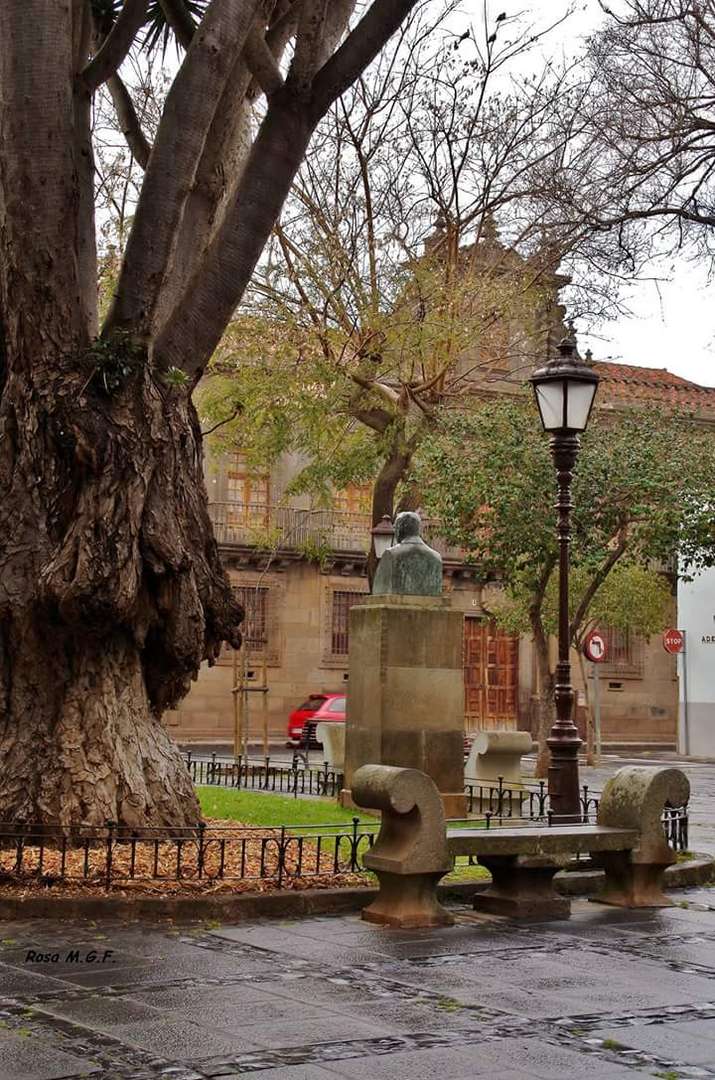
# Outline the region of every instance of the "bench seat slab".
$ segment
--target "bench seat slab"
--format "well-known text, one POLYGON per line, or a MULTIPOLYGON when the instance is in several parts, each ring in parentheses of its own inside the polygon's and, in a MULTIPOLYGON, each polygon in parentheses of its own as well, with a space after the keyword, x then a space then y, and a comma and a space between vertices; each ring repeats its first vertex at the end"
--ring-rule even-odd
POLYGON ((634 830, 591 825, 544 826, 500 827, 488 829, 449 829, 447 836, 448 850, 451 855, 493 855, 508 854, 557 856, 571 854, 632 849, 637 846, 639 834, 634 830))

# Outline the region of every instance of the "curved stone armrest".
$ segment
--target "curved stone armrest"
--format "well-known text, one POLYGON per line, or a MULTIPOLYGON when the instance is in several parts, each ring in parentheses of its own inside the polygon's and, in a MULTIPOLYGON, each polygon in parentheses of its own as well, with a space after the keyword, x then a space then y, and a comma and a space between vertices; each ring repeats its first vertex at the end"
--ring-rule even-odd
POLYGON ((668 844, 663 830, 662 817, 666 804, 676 807, 686 804, 690 793, 690 785, 686 776, 680 769, 655 766, 628 766, 619 770, 605 785, 598 809, 598 821, 600 825, 638 830, 640 837, 638 848, 632 855, 632 862, 658 863, 667 865, 675 861, 676 856, 668 844))
POLYGON ((419 770, 381 765, 364 765, 354 773, 352 784, 352 798, 359 807, 382 810, 382 824, 377 840, 363 860, 366 868, 404 875, 443 872, 451 869, 451 860, 447 846, 445 821, 441 796, 433 780, 419 770))

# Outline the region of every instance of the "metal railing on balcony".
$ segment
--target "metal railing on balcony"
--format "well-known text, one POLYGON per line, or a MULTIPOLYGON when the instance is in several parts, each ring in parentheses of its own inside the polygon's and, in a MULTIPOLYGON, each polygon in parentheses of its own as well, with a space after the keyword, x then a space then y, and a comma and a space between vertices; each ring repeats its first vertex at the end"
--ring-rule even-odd
MULTIPOLYGON (((215 502, 210 504, 209 509, 217 541, 221 544, 249 546, 270 550, 317 551, 324 549, 341 552, 367 553, 370 542, 371 518, 369 514, 325 509, 313 510, 263 504, 246 504, 234 502, 215 502)), ((422 532, 424 539, 445 557, 461 560, 464 554, 460 548, 450 546, 439 534, 439 523, 424 519, 422 532)))

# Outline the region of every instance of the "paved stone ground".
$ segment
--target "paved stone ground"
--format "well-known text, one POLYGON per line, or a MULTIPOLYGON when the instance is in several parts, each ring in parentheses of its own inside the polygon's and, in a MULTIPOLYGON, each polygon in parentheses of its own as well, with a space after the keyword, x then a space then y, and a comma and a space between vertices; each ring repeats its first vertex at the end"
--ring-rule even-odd
POLYGON ((256 1074, 263 1080, 432 1080, 528 1080, 636 1080, 637 1076, 715 1080, 715 890, 701 889, 675 895, 689 906, 636 914, 577 901, 570 921, 526 925, 478 916, 463 907, 455 927, 431 932, 397 932, 369 926, 353 915, 186 930, 34 922, 6 923, 0 931, 0 1079, 5 1080, 56 1080, 93 1075, 111 1080, 195 1080, 256 1074), (28 961, 28 950, 59 956, 48 962, 28 961))

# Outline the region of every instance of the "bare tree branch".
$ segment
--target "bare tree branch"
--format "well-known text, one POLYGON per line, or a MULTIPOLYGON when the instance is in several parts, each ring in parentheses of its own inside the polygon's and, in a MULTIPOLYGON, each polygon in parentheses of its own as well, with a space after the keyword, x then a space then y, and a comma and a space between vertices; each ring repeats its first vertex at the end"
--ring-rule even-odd
POLYGON ((135 159, 142 169, 146 169, 151 151, 151 145, 142 129, 141 125, 128 90, 119 74, 115 73, 107 81, 107 88, 112 98, 120 128, 124 136, 130 151, 135 159))

